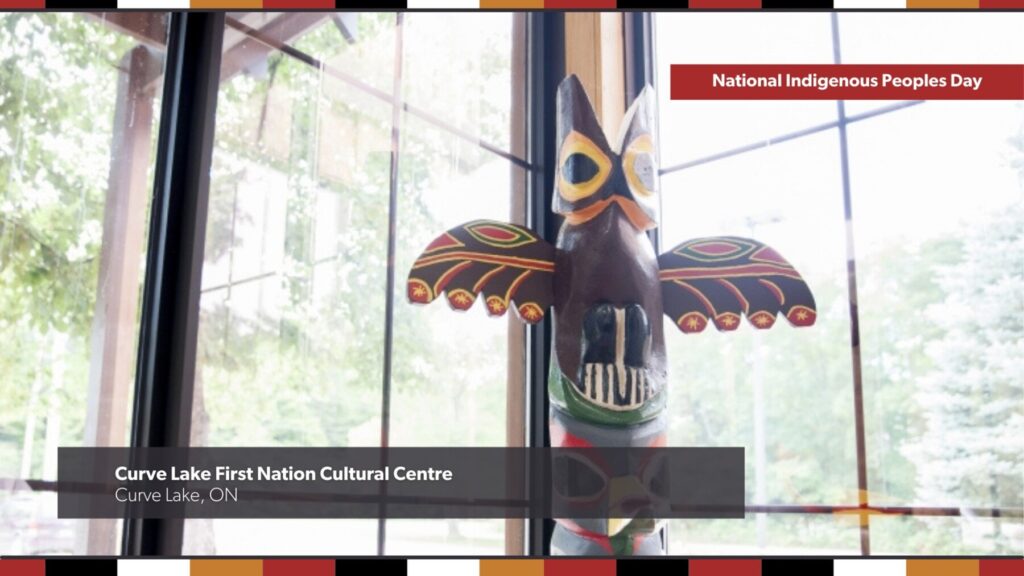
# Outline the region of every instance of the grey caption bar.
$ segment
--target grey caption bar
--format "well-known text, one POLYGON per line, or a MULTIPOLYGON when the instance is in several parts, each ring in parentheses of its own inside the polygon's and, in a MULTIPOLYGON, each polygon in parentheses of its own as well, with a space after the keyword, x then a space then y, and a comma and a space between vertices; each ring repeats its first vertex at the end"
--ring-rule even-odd
POLYGON ((742 518, 744 514, 744 453, 742 448, 620 448, 202 448, 60 448, 58 456, 58 518, 620 518, 742 518))

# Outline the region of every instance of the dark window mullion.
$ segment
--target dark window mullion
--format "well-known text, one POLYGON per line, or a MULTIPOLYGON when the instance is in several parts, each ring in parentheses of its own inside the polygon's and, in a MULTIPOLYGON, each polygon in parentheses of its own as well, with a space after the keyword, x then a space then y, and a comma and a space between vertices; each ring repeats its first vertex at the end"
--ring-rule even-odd
MULTIPOLYGON (((857 277, 852 208, 847 131, 847 119, 844 100, 837 100, 838 133, 840 148, 841 171, 846 240, 850 326, 851 361, 852 366, 857 467, 858 505, 864 509, 869 507, 863 396, 862 363, 860 344, 859 315, 857 288, 857 277)), ((860 516, 860 544, 862 556, 870 556, 870 515, 865 513, 860 516)), ((838 17, 834 12, 831 16, 831 27, 834 63, 842 64, 838 17)))
MULTIPOLYGON (((398 184, 400 155, 402 107, 403 26, 403 12, 396 13, 395 32, 392 109, 391 146, 389 185, 388 238, 386 274, 385 326, 382 388, 380 444, 382 450, 389 448, 390 425, 394 303, 398 184)), ((383 499, 378 520, 377 545, 377 555, 384 555, 386 546, 386 509, 383 499)), ((382 452, 383 465, 387 465, 386 452, 382 452)), ((382 483, 382 489, 386 489, 382 483)))
MULTIPOLYGON (((224 25, 224 13, 175 13, 170 16, 160 123, 155 166, 155 178, 142 305, 132 427, 132 447, 183 447, 189 445, 198 329, 201 274, 203 264, 211 161, 224 25)), ((126 519, 122 544, 123 555, 180 555, 184 520, 126 519)))
MULTIPOLYGON (((528 181, 527 198, 528 226, 544 240, 555 243, 559 218, 550 212, 554 183, 552 167, 555 163, 555 105, 556 89, 564 74, 564 16, 557 12, 533 12, 528 15, 527 126, 527 162, 534 167, 528 181)), ((547 391, 547 381, 552 341, 552 321, 549 314, 542 321, 527 327, 527 428, 528 447, 546 447, 550 445, 548 430, 549 406, 547 391)), ((529 518, 526 554, 533 556, 548 555, 554 524, 553 519, 529 518)), ((534 477, 530 485, 537 487, 546 486, 542 478, 534 477)), ((544 498, 544 494, 531 494, 532 499, 544 498)))

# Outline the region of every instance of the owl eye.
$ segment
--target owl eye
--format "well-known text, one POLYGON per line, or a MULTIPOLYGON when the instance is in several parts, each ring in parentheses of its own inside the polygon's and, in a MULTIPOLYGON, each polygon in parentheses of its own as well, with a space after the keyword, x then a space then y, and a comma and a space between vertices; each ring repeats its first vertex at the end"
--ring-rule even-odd
POLYGON ((644 134, 633 140, 628 146, 623 156, 623 167, 628 186, 634 194, 642 196, 650 196, 657 192, 658 167, 654 153, 653 140, 649 134, 644 134))
POLYGON ((591 140, 577 131, 572 131, 563 141, 559 155, 558 192, 567 201, 574 202, 584 199, 592 195, 604 185, 611 171, 611 161, 605 152, 591 140))
POLYGON ((562 167, 563 178, 571 184, 577 185, 582 184, 590 180, 599 173, 599 168, 597 163, 582 153, 573 153, 565 162, 562 167))

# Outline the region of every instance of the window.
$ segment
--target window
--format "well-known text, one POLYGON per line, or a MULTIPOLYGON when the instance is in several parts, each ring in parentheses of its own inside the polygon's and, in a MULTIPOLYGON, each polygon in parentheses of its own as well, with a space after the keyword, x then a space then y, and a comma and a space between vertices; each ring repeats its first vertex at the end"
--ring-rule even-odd
POLYGON ((54 486, 58 446, 127 446, 137 346, 138 308, 152 181, 153 155, 163 71, 161 55, 166 35, 165 15, 158 13, 110 14, 0 13, 0 342, 0 396, 5 404, 0 416, 0 549, 5 554, 112 554, 118 551, 120 522, 113 520, 57 520, 54 486))
MULTIPOLYGON (((207 229, 191 440, 193 446, 379 446, 385 438, 390 446, 501 446, 519 441, 506 433, 506 418, 525 409, 507 402, 507 390, 524 388, 523 329, 515 322, 490 320, 480 305, 465 314, 453 314, 442 305, 415 308, 405 301, 405 274, 422 249, 444 230, 477 217, 521 221, 525 214, 512 208, 524 193, 524 14, 282 13, 228 14, 222 58, 207 229), (464 334, 474 334, 471 348, 466 345, 464 334)), ((187 520, 185 554, 503 554, 506 522, 499 520, 337 520, 187 520)))
MULTIPOLYGON (((820 312, 814 329, 797 331, 781 324, 770 332, 669 336, 671 441, 681 445, 746 445, 748 519, 741 521, 672 521, 668 529, 671 554, 861 554, 1017 554, 1024 545, 1022 462, 1019 439, 1024 434, 1021 372, 1024 277, 1021 254, 1024 110, 1018 102, 669 102, 667 76, 660 77, 664 248, 695 236, 730 234, 758 238, 776 248, 797 267, 814 290, 820 312)), ((657 59, 665 75, 671 63, 817 63, 944 62, 1019 62, 1024 55, 1020 14, 658 14, 657 59)))

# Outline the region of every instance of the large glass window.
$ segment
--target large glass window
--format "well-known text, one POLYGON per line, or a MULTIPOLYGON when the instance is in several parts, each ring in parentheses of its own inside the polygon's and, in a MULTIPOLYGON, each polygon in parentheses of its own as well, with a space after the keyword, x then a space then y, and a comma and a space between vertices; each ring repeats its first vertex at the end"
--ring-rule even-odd
POLYGON ((57 446, 127 446, 137 346, 139 300, 152 181, 153 155, 162 81, 166 18, 161 13, 112 14, 0 13, 0 399, 0 549, 5 555, 114 554, 119 550, 120 521, 112 520, 56 520, 57 446))
POLYGON ((670 102, 667 71, 671 63, 807 63, 840 61, 847 63, 1017 63, 1024 59, 1023 16, 1018 14, 853 14, 747 15, 686 13, 657 15, 663 204, 661 236, 665 249, 689 237, 726 234, 755 237, 775 247, 801 271, 815 293, 820 314, 813 329, 795 330, 782 323, 770 331, 668 336, 671 363, 671 442, 689 445, 746 446, 748 519, 743 521, 681 521, 669 523, 671 554, 1014 554, 1024 548, 1024 460, 1019 439, 1024 436, 1024 316, 1024 202, 1024 110, 1019 102, 670 102))
MULTIPOLYGON (((276 13, 227 14, 214 147, 191 441, 194 446, 379 446, 386 437, 389 446, 501 446, 518 441, 506 433, 506 415, 524 410, 506 401, 509 387, 523 389, 522 327, 488 318, 482 305, 458 315, 442 303, 416 308, 405 301, 405 277, 414 259, 432 239, 450 227, 477 218, 521 220, 524 168, 523 16, 510 14, 276 13), (394 273, 394 292, 388 292, 388 273, 394 273)), ((505 521, 389 521, 341 519, 337 520, 191 520, 186 523, 185 554, 502 554, 505 550, 505 521)))

